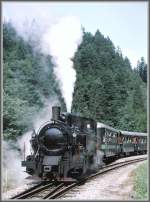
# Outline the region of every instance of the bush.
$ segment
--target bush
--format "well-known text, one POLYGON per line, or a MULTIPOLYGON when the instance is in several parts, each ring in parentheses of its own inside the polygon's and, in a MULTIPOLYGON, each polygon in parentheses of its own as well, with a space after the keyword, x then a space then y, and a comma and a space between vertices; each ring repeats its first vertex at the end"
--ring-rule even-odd
POLYGON ((147 189, 148 183, 148 175, 147 162, 143 164, 138 167, 135 172, 134 179, 134 188, 135 194, 134 198, 137 199, 146 200, 148 197, 147 189))

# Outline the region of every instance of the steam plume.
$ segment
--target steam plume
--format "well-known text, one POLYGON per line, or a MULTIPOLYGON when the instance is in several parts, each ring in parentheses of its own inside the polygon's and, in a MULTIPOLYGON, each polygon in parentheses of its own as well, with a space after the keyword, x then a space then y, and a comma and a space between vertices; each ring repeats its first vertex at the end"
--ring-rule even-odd
POLYGON ((74 89, 74 85, 76 78, 76 73, 74 69, 73 68, 73 62, 71 61, 78 46, 81 42, 82 38, 82 34, 81 25, 79 21, 76 17, 70 16, 71 17, 67 17, 61 18, 59 22, 51 27, 43 37, 43 50, 44 52, 53 56, 53 62, 55 66, 55 73, 59 81, 60 86, 67 108, 69 112, 71 111, 72 95, 74 89))
POLYGON ((40 112, 35 115, 37 116, 33 118, 34 122, 33 120, 33 127, 36 132, 37 133, 39 129, 39 127, 40 127, 46 122, 51 120, 52 116, 52 106, 59 105, 59 106, 61 105, 60 102, 59 102, 57 97, 52 97, 54 98, 45 99, 44 102, 44 106, 40 111, 40 112))
POLYGON ((3 178, 3 191, 7 191, 9 189, 15 188, 22 185, 26 183, 26 182, 25 178, 29 175, 28 174, 24 172, 24 168, 22 167, 21 166, 21 160, 23 160, 19 151, 13 148, 12 144, 14 145, 13 143, 9 142, 3 141, 3 162, 2 160, 3 170, 2 174, 3 178))

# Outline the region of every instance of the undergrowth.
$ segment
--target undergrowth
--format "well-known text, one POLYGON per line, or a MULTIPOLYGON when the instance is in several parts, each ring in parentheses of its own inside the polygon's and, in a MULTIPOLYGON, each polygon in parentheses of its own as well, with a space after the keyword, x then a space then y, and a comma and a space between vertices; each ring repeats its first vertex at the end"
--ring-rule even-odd
POLYGON ((148 197, 148 191, 147 193, 148 187, 148 175, 147 162, 145 162, 145 163, 141 165, 135 170, 134 175, 134 190, 135 194, 134 197, 135 199, 139 199, 146 200, 148 197))

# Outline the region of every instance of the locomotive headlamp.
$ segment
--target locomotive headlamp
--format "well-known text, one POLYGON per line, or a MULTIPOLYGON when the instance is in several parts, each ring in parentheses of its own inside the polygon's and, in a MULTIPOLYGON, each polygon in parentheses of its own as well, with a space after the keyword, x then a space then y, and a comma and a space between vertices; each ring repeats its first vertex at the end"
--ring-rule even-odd
POLYGON ((75 139, 77 135, 76 133, 75 133, 72 134, 75 139))

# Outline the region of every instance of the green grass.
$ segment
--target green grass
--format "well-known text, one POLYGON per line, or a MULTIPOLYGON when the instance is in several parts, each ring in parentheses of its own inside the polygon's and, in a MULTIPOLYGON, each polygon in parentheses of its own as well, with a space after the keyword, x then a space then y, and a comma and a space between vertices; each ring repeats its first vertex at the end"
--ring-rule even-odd
POLYGON ((144 200, 148 199, 148 191, 147 193, 148 187, 148 177, 147 162, 144 163, 137 168, 134 173, 134 188, 135 194, 134 198, 137 199, 144 200))

